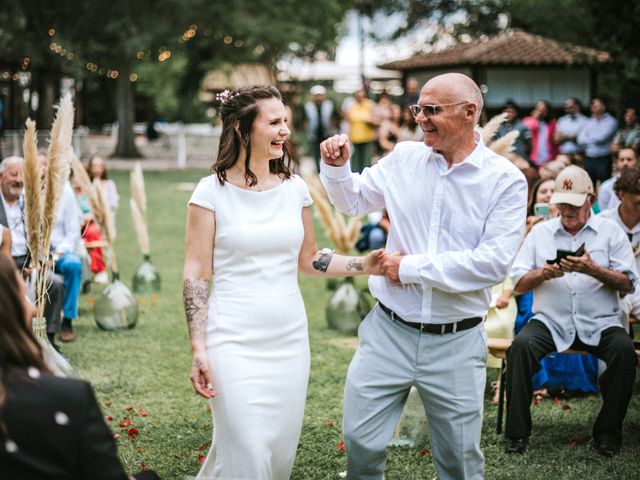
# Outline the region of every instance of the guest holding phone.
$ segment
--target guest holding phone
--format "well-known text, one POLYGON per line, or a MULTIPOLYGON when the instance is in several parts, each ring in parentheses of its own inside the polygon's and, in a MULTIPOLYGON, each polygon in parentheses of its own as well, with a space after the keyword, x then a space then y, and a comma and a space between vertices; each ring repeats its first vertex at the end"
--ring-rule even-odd
POLYGON ((568 166, 558 176, 550 203, 557 205, 560 213, 558 218, 536 225, 526 238, 515 260, 511 273, 516 294, 534 290, 533 319, 523 327, 507 353, 507 414, 505 453, 521 453, 526 450, 532 426, 529 408, 532 397, 532 374, 540 368, 540 359, 549 353, 573 349, 586 351, 605 361, 607 368, 598 379, 604 402, 593 428, 593 446, 602 456, 613 456, 620 452, 622 441, 622 425, 633 390, 637 360, 632 341, 618 320, 618 296, 633 292, 637 281, 637 270, 627 237, 621 228, 612 221, 592 214, 591 208, 595 198, 593 184, 586 171, 576 166, 568 166), (558 258, 558 250, 576 251, 584 242, 585 246, 582 256, 569 255, 552 265, 546 261, 558 258))

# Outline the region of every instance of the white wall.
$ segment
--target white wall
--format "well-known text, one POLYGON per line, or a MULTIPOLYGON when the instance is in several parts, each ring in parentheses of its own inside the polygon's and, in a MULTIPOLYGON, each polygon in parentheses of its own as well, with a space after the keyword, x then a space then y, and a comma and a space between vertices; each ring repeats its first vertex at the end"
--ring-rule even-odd
POLYGON ((549 101, 555 107, 561 107, 568 97, 577 97, 585 105, 589 104, 590 88, 589 90, 590 74, 588 69, 572 70, 545 68, 535 69, 531 68, 521 70, 513 68, 506 69, 496 68, 487 68, 486 73, 486 83, 488 90, 485 95, 485 106, 498 108, 502 106, 506 99, 513 99, 518 105, 529 106, 534 105, 537 100, 543 99, 549 101))

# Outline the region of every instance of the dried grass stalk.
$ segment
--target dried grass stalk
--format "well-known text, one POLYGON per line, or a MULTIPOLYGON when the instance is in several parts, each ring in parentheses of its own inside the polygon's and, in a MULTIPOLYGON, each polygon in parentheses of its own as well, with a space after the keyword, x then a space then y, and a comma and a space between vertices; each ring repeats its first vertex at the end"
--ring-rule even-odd
POLYGON ((94 217, 96 217, 96 212, 99 212, 99 215, 103 222, 104 223, 99 223, 104 239, 107 242, 111 260, 111 269, 114 274, 119 272, 115 251, 113 247, 116 237, 115 225, 112 212, 109 205, 108 201, 100 180, 96 178, 93 183, 93 188, 95 192, 96 204, 94 212, 94 217))
POLYGON ((146 217, 147 210, 146 207, 146 194, 143 174, 140 162, 136 162, 135 166, 130 175, 131 190, 132 194, 130 201, 131 210, 134 224, 140 248, 144 256, 149 255, 150 250, 149 245, 149 238, 146 217))
POLYGON ((507 116, 504 112, 500 114, 495 116, 487 122, 483 128, 481 133, 483 141, 485 145, 489 145, 491 142, 501 124, 506 121, 507 116))
POLYGON ((141 164, 138 160, 130 174, 131 192, 132 196, 142 213, 146 221, 147 209, 147 204, 145 184, 141 164))
POLYGON ((490 144, 489 148, 499 155, 506 157, 514 148, 514 144, 520 133, 516 130, 512 130, 502 137, 496 140, 490 144))
POLYGON ((358 217, 352 218, 347 222, 344 216, 332 207, 328 200, 327 194, 318 176, 316 175, 310 175, 306 179, 309 190, 312 197, 320 220, 325 229, 325 233, 327 237, 332 243, 338 253, 346 254, 355 247, 362 223, 358 217))
POLYGON ((130 200, 130 205, 134 226, 142 254, 146 256, 149 255, 150 250, 149 245, 149 237, 144 214, 133 197, 130 200))
POLYGON ((34 120, 28 119, 26 122, 26 131, 23 143, 24 169, 25 199, 25 216, 24 220, 27 239, 27 245, 33 259, 37 259, 40 254, 41 234, 41 226, 43 203, 41 173, 41 168, 37 153, 37 138, 35 124, 34 120))

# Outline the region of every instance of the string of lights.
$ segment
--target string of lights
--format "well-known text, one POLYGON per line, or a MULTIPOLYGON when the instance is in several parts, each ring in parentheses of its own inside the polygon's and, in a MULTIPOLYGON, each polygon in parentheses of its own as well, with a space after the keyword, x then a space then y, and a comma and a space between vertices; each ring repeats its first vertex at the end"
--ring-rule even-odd
MULTIPOLYGON (((49 45, 50 53, 59 55, 67 62, 82 62, 87 72, 113 79, 117 79, 120 75, 118 69, 112 66, 107 66, 83 57, 67 48, 59 41, 55 41, 54 38, 58 32, 55 28, 49 28, 47 33, 51 40, 49 45)), ((136 59, 140 61, 151 60, 154 56, 159 63, 165 62, 171 58, 172 54, 171 47, 161 46, 156 49, 137 50, 136 59)), ((206 37, 213 37, 217 40, 221 40, 225 45, 240 48, 244 46, 244 41, 240 39, 235 39, 232 35, 215 32, 210 28, 204 28, 201 34, 206 37)), ((192 24, 176 39, 180 43, 185 43, 197 36, 199 28, 197 24, 192 24)), ((0 78, 6 80, 10 79, 17 81, 20 77, 19 72, 13 73, 9 71, 0 72, 0 78)), ((28 72, 32 60, 25 56, 20 67, 21 71, 28 72)), ((140 72, 133 72, 128 76, 131 82, 137 81, 140 77, 140 72)), ((254 54, 259 55, 264 52, 264 46, 258 45, 254 50, 254 54)))

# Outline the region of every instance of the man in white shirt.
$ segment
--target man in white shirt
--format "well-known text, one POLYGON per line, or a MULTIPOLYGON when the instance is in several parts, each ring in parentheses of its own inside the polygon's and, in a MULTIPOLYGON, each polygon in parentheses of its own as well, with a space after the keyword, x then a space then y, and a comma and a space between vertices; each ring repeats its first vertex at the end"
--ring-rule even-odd
MULTIPOLYGON (((637 167, 625 168, 616 178, 613 194, 620 204, 616 207, 603 211, 599 216, 612 220, 622 228, 629 240, 638 271, 640 272, 640 171, 637 167)), ((620 321, 627 331, 629 330, 629 316, 640 318, 640 288, 633 293, 620 299, 620 309, 619 313, 620 321)), ((621 156, 624 152, 631 149, 624 149, 619 152, 621 156)))
POLYGON ((633 389, 637 360, 632 341, 621 325, 618 316, 619 296, 633 292, 637 279, 637 270, 628 240, 621 228, 611 221, 591 213, 594 196, 593 184, 586 171, 576 166, 568 166, 557 177, 554 193, 550 201, 558 206, 560 216, 536 225, 526 238, 515 260, 511 273, 516 294, 534 290, 533 318, 517 335, 507 353, 507 420, 505 432, 505 452, 520 453, 526 450, 531 429, 532 374, 540 368, 540 361, 546 354, 571 348, 586 351, 603 360, 608 366, 599 378, 599 386, 603 396, 603 404, 593 428, 593 447, 604 456, 615 456, 620 450, 622 442, 622 424, 633 389))
POLYGON ((333 136, 322 144, 321 178, 337 210, 354 216, 387 209, 391 224, 387 244, 387 254, 384 261, 388 277, 369 277, 370 292, 380 301, 364 320, 359 329, 360 344, 348 371, 344 402, 344 431, 347 454, 347 475, 349 479, 383 479, 386 451, 411 386, 419 389, 430 427, 434 463, 441 479, 481 479, 484 475, 484 459, 480 447, 486 368, 486 335, 482 323, 491 302, 491 286, 504 281, 521 239, 526 215, 527 185, 524 176, 512 163, 488 149, 474 129, 484 103, 479 88, 469 77, 459 74, 445 74, 432 79, 422 88, 418 103, 410 108, 425 135, 424 142, 399 142, 391 153, 360 174, 350 172, 350 147, 346 135, 333 136))
POLYGON ((560 153, 569 156, 573 163, 582 162, 584 150, 582 146, 578 145, 577 140, 579 134, 586 124, 589 119, 581 113, 581 102, 576 98, 572 97, 565 100, 565 107, 566 115, 559 118, 555 128, 553 140, 558 146, 560 153))
POLYGON ((620 204, 620 201, 614 190, 614 185, 619 176, 620 172, 626 168, 638 168, 638 161, 636 152, 631 148, 623 148, 618 152, 618 156, 616 160, 616 168, 618 174, 603 182, 600 186, 598 193, 598 204, 601 211, 617 208, 620 204))
MULTIPOLYGON (((82 283, 82 263, 80 259, 74 252, 77 245, 81 240, 80 231, 80 224, 81 214, 72 188, 68 179, 64 184, 55 219, 55 223, 51 233, 51 252, 54 263, 55 272, 63 277, 65 289, 62 321, 59 331, 59 337, 62 342, 74 342, 76 337, 71 323, 78 317, 78 304, 82 283)), ((47 163, 46 153, 39 153, 38 157, 41 163, 43 179, 46 173, 47 163)))
MULTIPOLYGON (((30 263, 24 219, 24 202, 23 161, 22 157, 6 157, 0 164, 0 223, 8 228, 11 233, 11 255, 18 268, 27 279, 31 275, 30 263)), ((50 271, 50 283, 44 313, 47 320, 47 335, 53 346, 57 348, 54 339, 55 333, 60 329, 61 313, 64 294, 64 284, 62 278, 50 271)))

